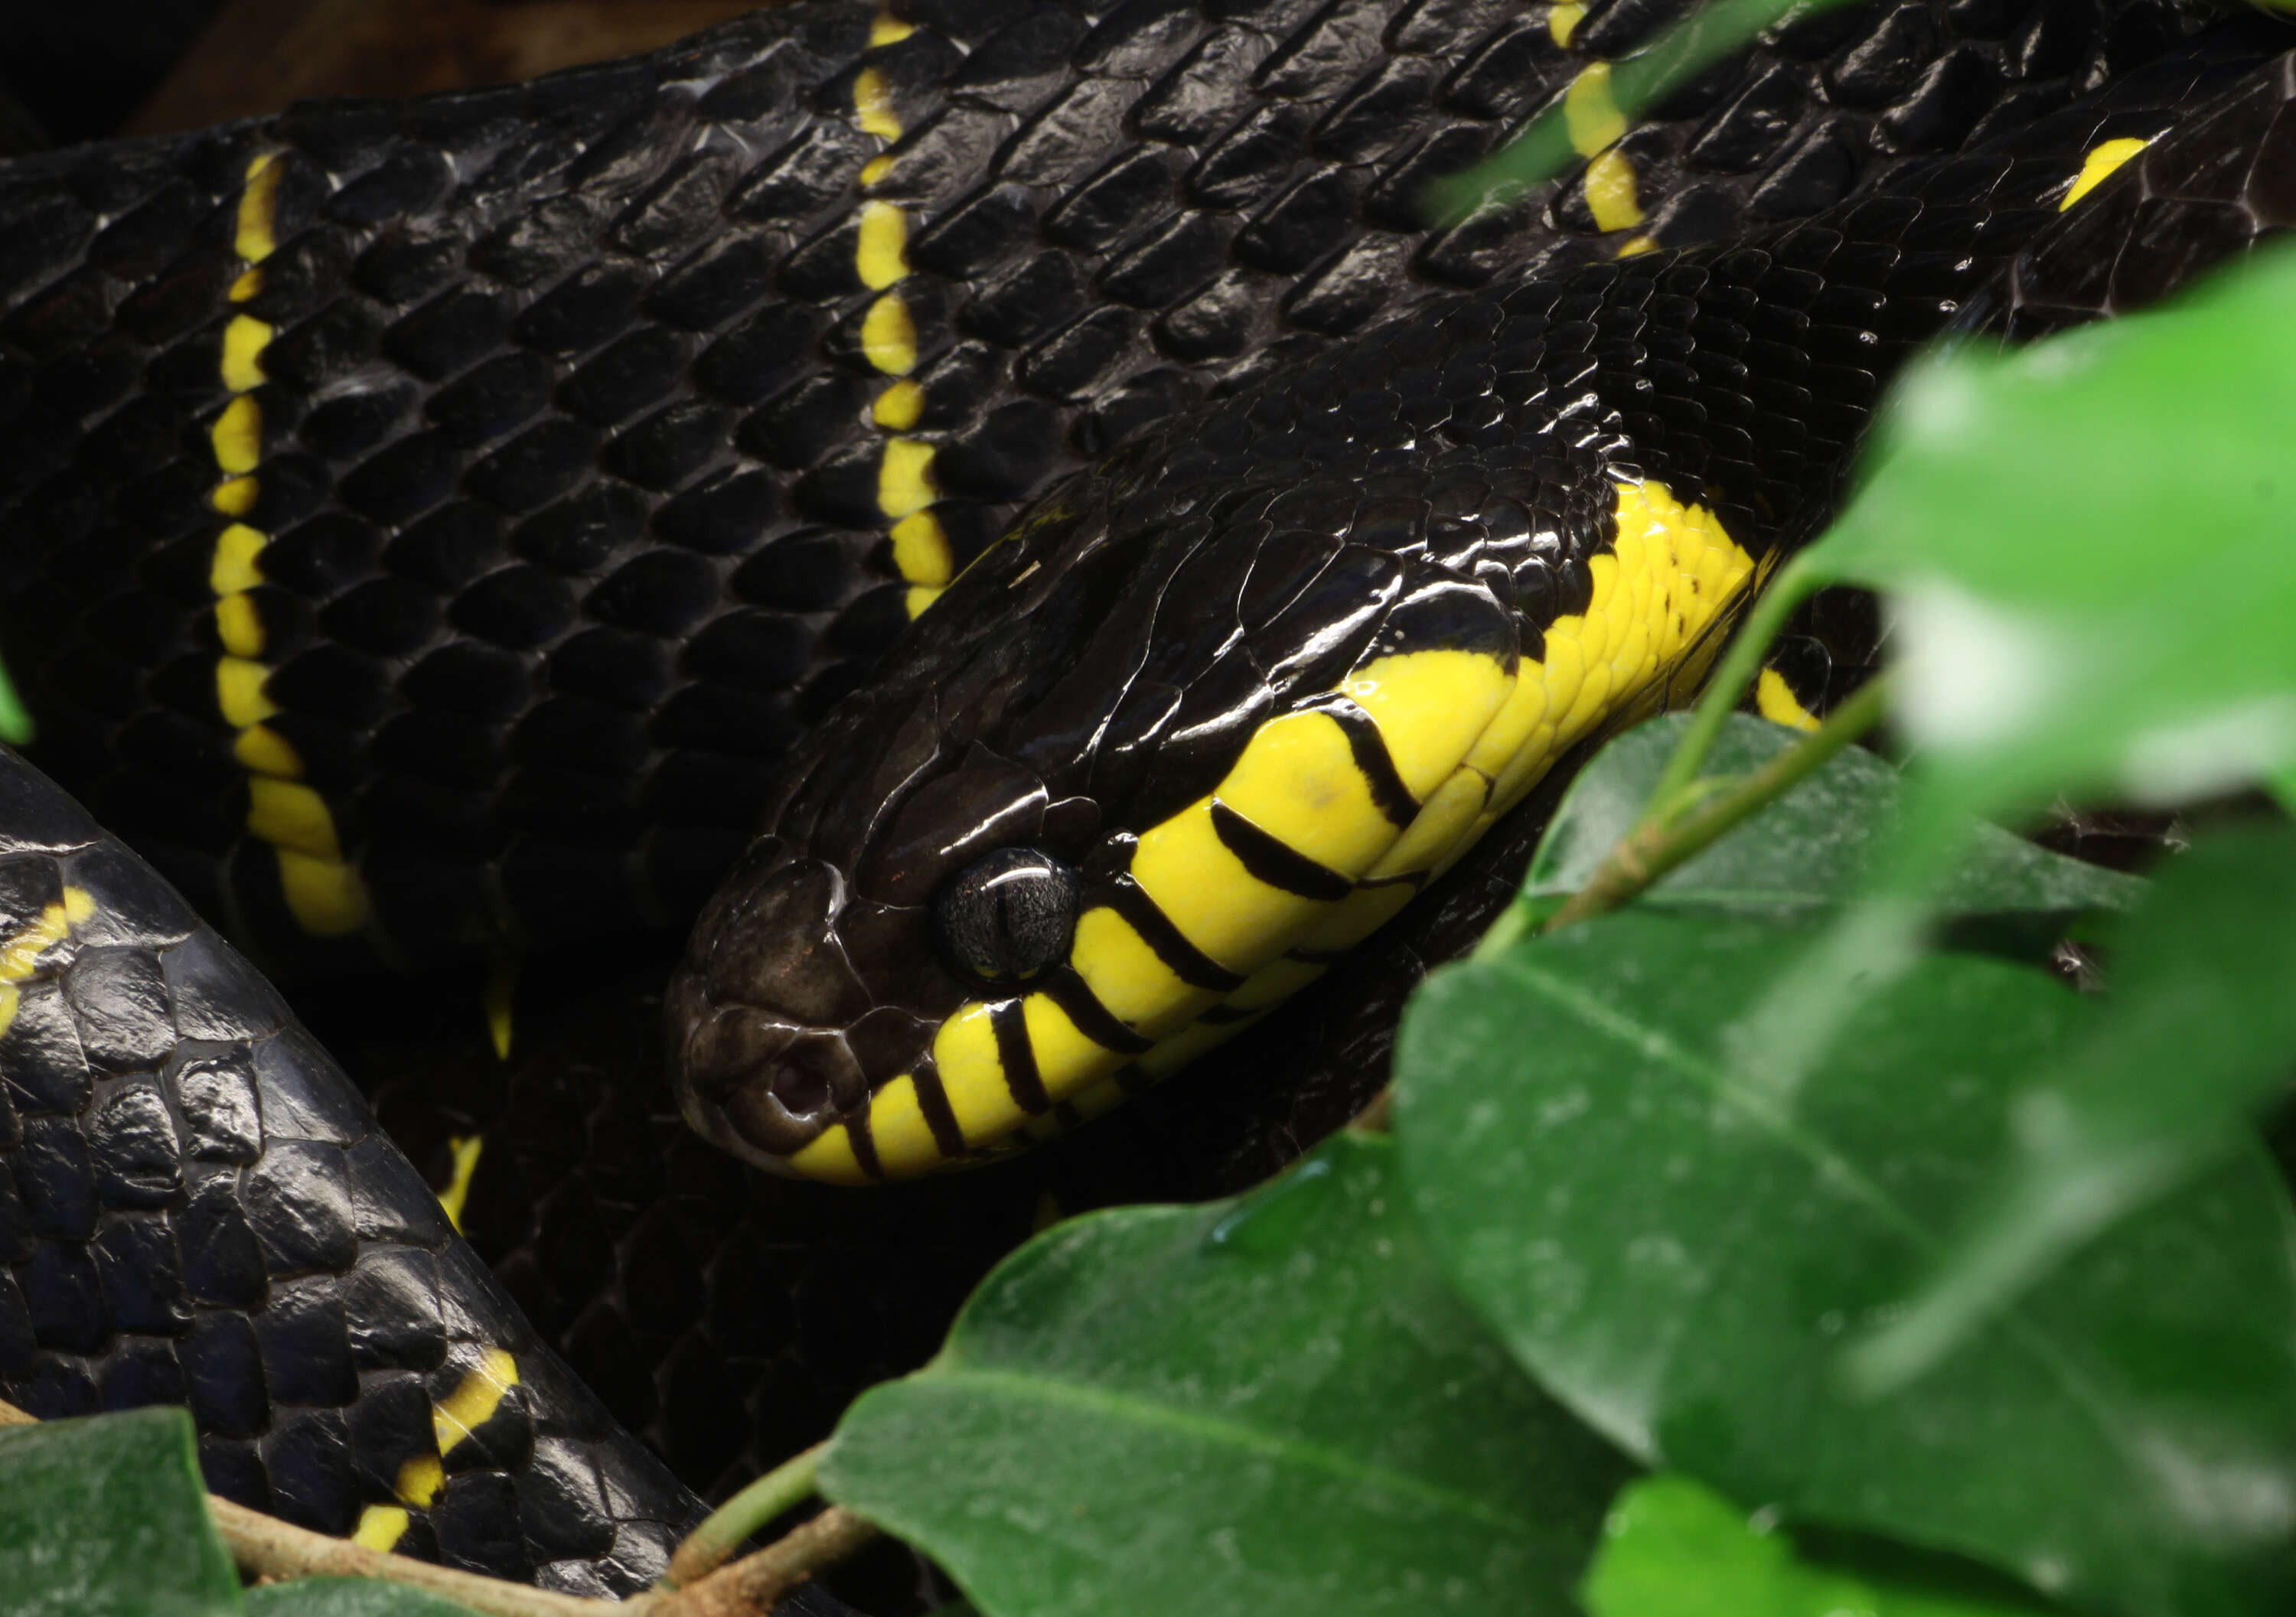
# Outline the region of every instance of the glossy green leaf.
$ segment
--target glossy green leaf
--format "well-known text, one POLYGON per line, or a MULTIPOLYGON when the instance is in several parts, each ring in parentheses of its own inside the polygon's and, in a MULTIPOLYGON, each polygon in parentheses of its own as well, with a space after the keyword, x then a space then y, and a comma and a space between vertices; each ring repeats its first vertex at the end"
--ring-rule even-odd
POLYGON ((249 1617, 472 1617, 468 1607, 404 1584, 359 1578, 313 1578, 266 1586, 249 1592, 244 1602, 249 1617))
POLYGON ((1910 373, 1877 431, 1863 489, 1806 562, 1822 576, 1889 591, 1903 651, 1895 696, 1898 721, 1921 754, 1920 776, 1944 803, 1981 813, 2035 808, 2054 793, 2175 801, 2256 780, 2296 764, 2296 476, 2290 469, 2284 429, 2296 415, 2296 252, 2279 248, 2217 275, 2164 309, 2073 332, 2009 354, 1967 349, 1910 373))
MULTIPOLYGON (((1836 756, 1793 790, 1711 847, 1664 876, 1636 900, 1640 906, 1794 919, 1834 907, 1857 891, 1896 822, 1902 779, 1891 764, 1854 747, 1836 756)), ((1638 726, 1609 743, 1573 782, 1543 838, 1525 881, 1525 896, 1534 900, 1561 901, 1586 884, 1611 848, 1635 828, 1691 717, 1674 713, 1638 726)), ((1988 825, 1978 825, 1962 858, 1940 885, 1935 902, 1946 914, 2033 917, 2051 938, 2084 910, 2125 908, 2145 889, 2144 882, 2056 854, 1988 825)), ((1710 778, 1750 775, 1803 739, 1797 732, 1745 715, 1732 715, 1717 739, 1702 772, 1710 778)))
POLYGON ((940 1356, 919 1374, 865 1393, 842 1421, 820 1476, 823 1491, 931 1554, 991 1617, 1337 1617, 1356 1613, 1562 1613, 1625 1465, 1614 1452, 1535 1389, 1447 1286, 1406 1213, 1387 1140, 1340 1137, 1284 1177, 1236 1201, 1202 1207, 1127 1209, 1085 1218, 1049 1231, 999 1267, 968 1303, 940 1356))
POLYGON ((1735 1507, 1726 1498, 1687 1477, 1668 1473, 1631 1483, 1620 1495, 1605 1523, 1603 1546, 1580 1591, 1588 1617, 2030 1617, 2049 1608, 2021 1590, 1957 1574, 1962 1570, 1915 1565, 1907 1555, 1816 1558, 1801 1554, 1791 1536, 1735 1507))
POLYGON ((2113 935, 2112 993, 2079 1038, 2052 1057, 2014 1102, 2013 1154, 1939 1275, 1919 1301, 1858 1354, 1861 1368, 1879 1384, 1895 1384, 1924 1368, 2075 1248, 2209 1162, 2249 1145, 2248 1118, 2286 1090, 2296 1047, 2296 828, 2283 827, 2211 835, 2163 867, 2158 888, 2113 935))
POLYGON ((208 1513, 190 1417, 182 1408, 153 1408, 0 1430, 0 1609, 16 1617, 224 1617, 239 1610, 238 1585, 230 1561, 208 1513))
POLYGON ((2013 1083, 2094 1029, 2097 1009, 2037 972, 1968 956, 1931 956, 1852 1003, 1833 1055, 1795 1083, 1765 1062, 1750 1014, 1808 944, 1775 927, 1627 911, 1436 976, 1408 1012, 1398 1048, 1397 1126, 1420 1219, 1461 1287, 1545 1383, 1640 1457, 1689 1472, 1751 1504, 1972 1556, 2087 1606, 2132 1613, 2284 1613, 2296 1594, 2296 1250, 2286 1199, 2259 1153, 2248 1152, 2107 1233, 1911 1386, 1869 1399, 1846 1384, 1839 1348, 1898 1306, 1926 1275, 2008 1151, 2013 1083))

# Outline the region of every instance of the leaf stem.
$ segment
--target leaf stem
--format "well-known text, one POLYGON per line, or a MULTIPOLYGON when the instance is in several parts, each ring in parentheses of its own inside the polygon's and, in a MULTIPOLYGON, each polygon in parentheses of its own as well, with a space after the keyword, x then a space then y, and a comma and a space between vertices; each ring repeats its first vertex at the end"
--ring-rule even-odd
POLYGON ((1617 909, 1785 792, 1875 726, 1886 710, 1886 677, 1878 676, 1856 693, 1807 739, 1673 823, 1652 817, 1616 845, 1590 879, 1538 929, 1542 934, 1617 909))
POLYGON ((814 1494, 818 1465, 827 1447, 826 1441, 813 1446, 745 1486, 700 1524, 676 1550, 659 1587, 668 1589, 696 1584, 732 1557, 743 1542, 769 1523, 814 1494))
POLYGON ((647 1617, 749 1617, 769 1611, 786 1593, 874 1540, 882 1530, 844 1508, 832 1505, 767 1547, 674 1592, 655 1596, 647 1617))
POLYGON ((1793 612, 1824 581, 1806 562, 1806 553, 1788 562, 1768 588, 1760 594, 1706 685, 1689 724, 1650 795, 1637 834, 1671 816, 1694 782, 1730 714, 1736 710, 1759 670, 1764 655, 1793 612))

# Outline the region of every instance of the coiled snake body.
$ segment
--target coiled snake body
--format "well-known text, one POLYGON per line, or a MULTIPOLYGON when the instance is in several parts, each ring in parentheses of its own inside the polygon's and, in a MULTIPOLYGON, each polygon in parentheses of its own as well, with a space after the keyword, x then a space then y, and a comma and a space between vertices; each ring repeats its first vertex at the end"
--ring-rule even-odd
MULTIPOLYGON (((1379 4, 788 6, 643 61, 423 103, 316 105, 190 139, 56 154, 0 172, 0 644, 41 725, 38 759, 245 948, 298 974, 512 953, 578 983, 709 906, 667 1000, 685 1110, 711 1137, 773 1169, 849 1182, 914 1175, 1075 1124, 1256 1020, 1342 956, 1381 989, 1329 997, 1144 1113, 1168 1136, 1231 1105, 1213 1169, 1087 1190, 1201 1189, 1328 1127, 1380 1063, 1379 1010, 1472 928, 1528 833, 1512 809, 1575 747, 1686 692, 1746 591, 1824 520, 1878 390, 1910 347, 1953 325, 2024 336, 2148 300, 2296 212, 2296 127, 2276 29, 2144 4, 1855 6, 1771 38, 1627 130, 1606 69, 1672 8, 1379 4), (1587 162, 1556 189, 1430 231, 1423 187, 1557 99, 1587 162), (1278 1088, 1315 1104, 1222 1102, 1227 1078, 1289 1048, 1342 1070, 1278 1088)), ((698 1507, 543 1345, 323 1054, 156 878, 11 761, 0 1258, 0 1389, 35 1413, 187 1400, 217 1490, 327 1530, 566 1588, 634 1588, 698 1507)), ((708 1275, 712 1329, 768 1338, 732 1248, 708 1275)), ((666 1442, 709 1489, 761 1457, 666 1442)), ((603 1362, 578 1297, 546 1328, 586 1368, 603 1362)), ((662 1374, 617 1405, 658 1435, 662 1374)), ((909 1208, 1015 1192, 918 1187, 909 1208)), ((718 1355, 721 1387, 771 1355, 718 1355)))

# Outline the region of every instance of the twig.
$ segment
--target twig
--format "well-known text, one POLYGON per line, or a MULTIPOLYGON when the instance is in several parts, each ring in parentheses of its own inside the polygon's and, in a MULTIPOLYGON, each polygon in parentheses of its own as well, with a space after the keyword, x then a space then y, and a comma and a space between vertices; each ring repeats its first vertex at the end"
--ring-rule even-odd
POLYGON ((769 1546, 675 1592, 652 1596, 649 1617, 747 1617, 769 1611, 785 1594, 881 1536, 879 1528, 832 1504, 769 1546))
POLYGON ((603 1613, 634 1614, 643 1611, 648 1596, 628 1603, 589 1599, 547 1591, 421 1562, 290 1525, 235 1503, 210 1495, 208 1502, 218 1529, 240 1571, 250 1579, 287 1579, 322 1576, 365 1577, 417 1587, 493 1617, 603 1617, 603 1613))
POLYGON ((1807 562, 1807 552, 1790 560, 1755 601, 1711 675, 1678 743, 1664 767, 1644 812, 1646 825, 1653 816, 1671 817, 1700 776, 1706 759, 1729 716, 1738 708, 1762 666, 1762 660, 1793 612, 1825 582, 1807 562))
POLYGON ((1544 934, 1620 907, 1797 784, 1874 727, 1885 712, 1886 677, 1875 677, 1860 689, 1808 738, 1678 820, 1650 819, 1615 846, 1589 880, 1538 929, 1544 934))
POLYGON ((672 1588, 693 1585, 727 1561, 750 1536, 814 1493, 819 1462, 827 1447, 825 1441, 810 1448, 745 1486, 700 1524, 676 1550, 659 1587, 672 1588))
MULTIPOLYGON (((211 1493, 206 1498, 211 1516, 238 1569, 251 1580, 333 1576, 365 1577, 417 1587, 493 1617, 640 1617, 654 1598, 644 1595, 627 1603, 588 1599, 530 1588, 393 1555, 288 1524, 211 1493)), ((0 1400, 0 1426, 36 1424, 39 1418, 0 1400)))

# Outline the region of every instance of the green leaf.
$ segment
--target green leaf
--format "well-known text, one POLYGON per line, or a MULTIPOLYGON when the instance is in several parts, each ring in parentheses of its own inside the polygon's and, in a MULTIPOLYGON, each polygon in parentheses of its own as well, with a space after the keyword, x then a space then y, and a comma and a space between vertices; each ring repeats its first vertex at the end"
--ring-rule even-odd
MULTIPOLYGON (((1784 919, 1805 918, 1841 905, 1857 891, 1894 824, 1902 786, 1898 770, 1871 753, 1853 747, 1833 758, 1804 782, 1710 849, 1665 875, 1635 901, 1644 907, 1784 919)), ((1541 841, 1525 882, 1527 899, 1559 902, 1586 885, 1613 846, 1635 829, 1691 717, 1674 713, 1638 726, 1609 743, 1573 782, 1541 841)), ((2070 919, 2087 910, 2126 908, 2146 887, 2144 882, 2056 854, 1991 825, 1981 825, 1936 896, 1939 908, 1952 915, 2033 917, 2033 930, 2053 941, 2070 919)), ((1799 733, 1744 715, 1732 715, 1718 737, 1702 769, 1708 778, 1751 774, 1804 739, 1799 733)))
POLYGON ((2288 471, 2283 427, 2296 415, 2296 252, 2277 247, 2206 281, 2169 308, 2070 332, 2006 355, 1968 349, 1915 369, 1879 426, 1864 488, 1804 564, 1826 579, 1860 583, 1890 593, 1903 652, 1895 695, 1898 722, 1920 752, 1923 789, 1961 812, 2030 811, 2055 793, 2172 802, 2256 781, 2296 763, 2296 476, 2288 471))
POLYGON ((208 1514, 189 1415, 179 1408, 146 1409, 0 1430, 0 1602, 11 1617, 222 1617, 239 1610, 238 1587, 231 1562, 208 1514))
POLYGON ((2164 866, 2157 889, 2113 937, 2112 993, 2079 1039, 2053 1058, 2013 1104, 2013 1152, 1944 1268, 1916 1303, 1859 1352, 1857 1363, 1874 1385, 1894 1385, 1919 1373, 2083 1243, 2210 1162, 2250 1145, 2249 1116, 2286 1092, 2296 1030, 2296 829, 2282 827, 2213 834, 2164 866))
POLYGON ((250 1591, 244 1599, 248 1617, 472 1617, 469 1607, 405 1584, 361 1578, 311 1578, 269 1585, 250 1591))
POLYGON ((1339 1617, 1348 1613, 1564 1613, 1624 1463, 1533 1386, 1448 1290, 1405 1210, 1387 1140, 1339 1137, 1286 1176, 1238 1200, 1198 1208, 1131 1208, 1079 1219, 1038 1237, 994 1272, 966 1306, 940 1356, 919 1374, 865 1393, 841 1423, 819 1476, 824 1492, 931 1554, 993 1617, 1339 1617))
POLYGON ((1628 911, 1435 977, 1407 1014, 1398 1052, 1397 1124, 1414 1208, 1461 1288, 1546 1385, 1639 1457, 1690 1472, 1747 1502, 1973 1557, 2081 1605, 2130 1613, 2284 1613, 2296 1591, 2296 1268, 2287 1203, 2262 1156, 2251 1150, 2110 1232, 1914 1384, 1876 1399, 1855 1397, 1840 1371, 1839 1346, 1897 1307, 1932 1266, 2007 1150, 2012 1083, 2095 1026, 2095 1008, 2037 973, 1970 956, 1931 956, 1850 1005, 1832 1056, 1795 1083, 1746 1047, 1747 1017, 1808 943, 1777 928, 1628 911))
POLYGON ((1686 1477, 1669 1474, 1638 1481, 1621 1492, 1605 1524, 1603 1546, 1580 1592, 1589 1617, 2022 1617, 2048 1609, 2013 1587, 1988 1587, 1951 1569, 1906 1565, 1907 1556, 1830 1564, 1806 1556, 1789 1537, 1748 1516, 1721 1496, 1686 1477))

